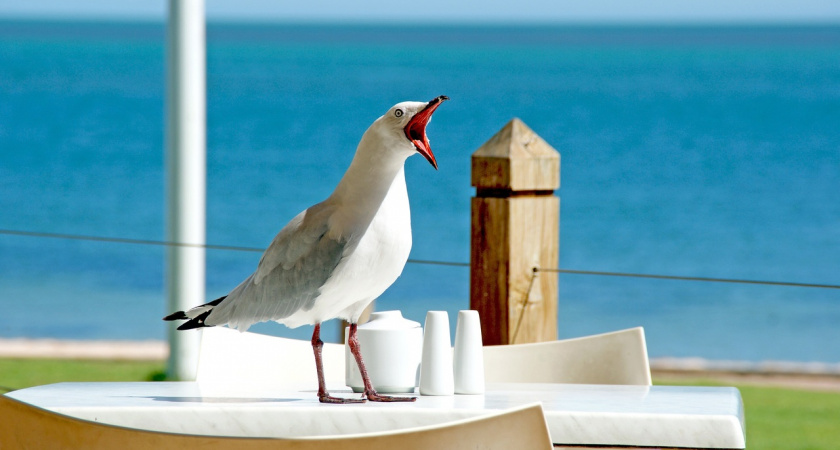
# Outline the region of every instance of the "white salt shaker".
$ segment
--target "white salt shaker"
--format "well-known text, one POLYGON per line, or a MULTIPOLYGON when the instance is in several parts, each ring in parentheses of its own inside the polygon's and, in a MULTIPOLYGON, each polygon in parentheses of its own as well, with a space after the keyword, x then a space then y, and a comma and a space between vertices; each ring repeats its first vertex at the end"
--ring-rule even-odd
POLYGON ((421 395, 454 395, 453 364, 448 315, 447 311, 428 311, 426 317, 424 333, 419 391, 421 395))
POLYGON ((483 394, 485 389, 482 336, 478 311, 472 310, 461 310, 458 314, 453 358, 454 374, 454 393, 459 394, 483 394))

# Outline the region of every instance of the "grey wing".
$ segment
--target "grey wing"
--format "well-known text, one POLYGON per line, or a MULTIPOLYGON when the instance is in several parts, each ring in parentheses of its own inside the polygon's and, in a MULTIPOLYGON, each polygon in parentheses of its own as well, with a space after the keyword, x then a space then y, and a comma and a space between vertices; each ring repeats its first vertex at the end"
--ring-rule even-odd
POLYGON ((328 280, 349 248, 348 240, 330 237, 328 224, 329 208, 316 205, 293 219, 275 238, 262 257, 256 272, 232 291, 207 319, 209 325, 227 324, 238 329, 245 329, 253 323, 286 318, 298 311, 311 309, 320 294, 320 289, 328 280))

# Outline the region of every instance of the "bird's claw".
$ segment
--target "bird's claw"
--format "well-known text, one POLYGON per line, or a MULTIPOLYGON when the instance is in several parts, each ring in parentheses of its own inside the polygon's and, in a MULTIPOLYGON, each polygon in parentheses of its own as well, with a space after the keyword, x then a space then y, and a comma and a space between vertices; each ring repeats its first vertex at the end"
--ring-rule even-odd
POLYGON ((339 404, 360 403, 364 403, 367 401, 363 398, 350 398, 336 397, 326 394, 322 394, 324 395, 319 395, 319 401, 322 403, 339 404))
POLYGON ((416 401, 416 397, 389 396, 379 394, 374 391, 366 391, 366 397, 369 401, 380 402, 412 402, 416 401))

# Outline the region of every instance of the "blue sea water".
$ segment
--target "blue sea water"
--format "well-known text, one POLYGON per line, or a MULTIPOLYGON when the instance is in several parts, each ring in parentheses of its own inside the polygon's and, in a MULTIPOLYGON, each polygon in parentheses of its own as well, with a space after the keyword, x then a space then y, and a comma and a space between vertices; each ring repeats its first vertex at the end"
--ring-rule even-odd
MULTIPOLYGON (((208 31, 208 243, 262 248, 294 214, 327 196, 347 166, 363 129, 395 102, 449 95, 428 130, 441 170, 435 171, 421 158, 410 158, 407 167, 416 260, 469 261, 470 154, 514 116, 524 121, 562 154, 560 267, 569 269, 840 284, 840 27, 782 27, 409 26, 209 24, 208 31)), ((164 238, 164 159, 165 29, 164 24, 0 21, 0 229, 159 240, 164 238)), ((657 280, 562 274, 560 278, 559 337, 570 337, 644 325, 651 355, 753 360, 840 361, 840 290, 657 280)), ((166 308, 163 291, 164 251, 162 247, 0 235, 0 337, 52 337, 82 339, 163 339, 166 308)), ((410 318, 422 322, 426 310, 468 308, 468 268, 409 264, 396 284, 378 300, 378 309, 401 309, 410 318)), ((207 250, 207 298, 223 295, 256 267, 259 253, 207 250)), ((256 330, 306 338, 311 329, 290 330, 266 323, 256 330)))

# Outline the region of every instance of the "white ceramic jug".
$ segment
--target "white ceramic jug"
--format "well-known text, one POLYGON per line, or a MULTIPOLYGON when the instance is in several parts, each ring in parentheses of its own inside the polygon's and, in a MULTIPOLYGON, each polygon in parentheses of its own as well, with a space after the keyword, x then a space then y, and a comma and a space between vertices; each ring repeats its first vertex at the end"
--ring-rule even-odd
MULTIPOLYGON (((400 311, 382 311, 372 313, 368 322, 358 326, 357 335, 364 362, 374 388, 378 393, 408 393, 413 392, 418 382, 423 342, 423 332, 419 323, 403 318, 400 311)), ((348 345, 345 345, 345 383, 356 392, 363 392, 364 387, 358 367, 348 345)), ((345 331, 345 343, 348 337, 349 327, 345 331)))

